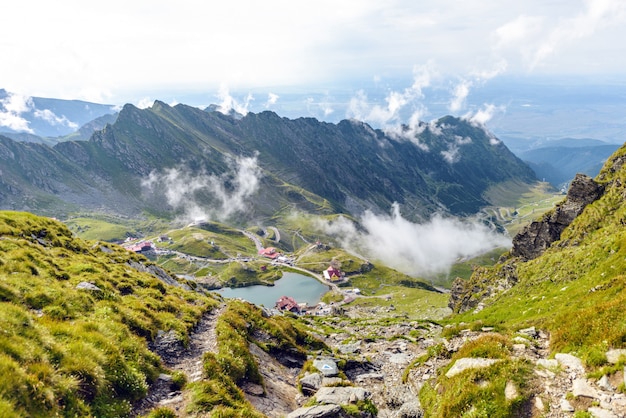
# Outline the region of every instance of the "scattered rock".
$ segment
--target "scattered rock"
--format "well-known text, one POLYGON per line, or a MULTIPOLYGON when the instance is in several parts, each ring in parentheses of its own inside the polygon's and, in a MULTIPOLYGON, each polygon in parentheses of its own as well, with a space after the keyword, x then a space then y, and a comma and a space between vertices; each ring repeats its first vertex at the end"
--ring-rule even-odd
POLYGON ((597 384, 601 389, 608 391, 613 391, 616 389, 611 384, 607 375, 603 375, 600 379, 597 384))
POLYGON ((599 394, 589 383, 586 379, 580 378, 574 380, 572 387, 572 392, 575 397, 582 396, 595 399, 599 399, 599 394))
POLYGON ((79 289, 93 291, 102 291, 99 287, 92 283, 82 281, 84 282, 81 282, 76 285, 76 289, 79 289))
POLYGON ((128 265, 138 271, 143 272, 149 273, 159 279, 163 282, 169 285, 180 287, 189 287, 182 284, 175 278, 168 274, 165 270, 158 266, 153 264, 146 264, 142 263, 132 260, 128 261, 128 265))
POLYGON ((310 396, 317 392, 322 385, 322 377, 320 373, 312 373, 306 375, 300 379, 300 383, 302 391, 305 395, 310 396))
POLYGON ((488 367, 502 360, 497 359, 475 358, 461 358, 456 361, 446 374, 446 377, 450 378, 468 369, 477 368, 483 368, 488 367))
POLYGON ((327 358, 322 358, 314 360, 313 365, 316 369, 320 371, 325 377, 335 377, 338 373, 338 368, 336 363, 333 359, 327 358))
POLYGON ((340 417, 342 410, 340 406, 336 405, 315 405, 317 406, 305 407, 299 408, 292 412, 287 415, 287 418, 333 418, 340 417))
POLYGON ((317 401, 321 404, 326 404, 345 405, 369 398, 369 394, 363 387, 322 387, 315 395, 317 401))
POLYGON ((584 367, 582 361, 578 358, 570 354, 558 353, 555 356, 555 358, 559 364, 573 371, 578 372, 584 372, 584 367))
POLYGON ((519 392, 516 386, 512 381, 508 381, 505 388, 505 398, 510 401, 513 400, 519 396, 519 392))
POLYGON ((541 358, 537 360, 536 364, 541 367, 548 369, 555 369, 558 367, 559 363, 556 359, 545 359, 541 358))
POLYGON ((263 396, 265 393, 263 386, 249 382, 245 382, 242 386, 243 391, 248 394, 255 396, 263 396))
POLYGON ((338 349, 340 353, 345 354, 355 354, 360 352, 360 341, 355 343, 349 344, 343 344, 338 346, 338 349))
POLYGON ((612 412, 608 410, 602 408, 596 407, 589 407, 588 411, 593 417, 598 418, 618 418, 618 416, 612 412))
POLYGON ((342 378, 338 377, 324 377, 322 380, 322 386, 340 386, 344 381, 342 378))
POLYGON ((413 402, 408 402, 402 405, 396 414, 397 418, 423 418, 423 411, 418 401, 411 401, 413 402))
POLYGON ((160 375, 159 373, 158 379, 167 382, 171 382, 173 381, 173 377, 171 375, 163 373, 161 373, 160 375))
POLYGON ((617 364, 619 361, 621 356, 622 356, 626 357, 626 349, 613 349, 606 352, 607 361, 613 364, 617 364))
POLYGON ((560 407, 562 411, 567 412, 574 412, 575 410, 575 408, 571 405, 569 401, 565 399, 562 399, 560 403, 560 407))
POLYGON ((390 409, 397 409, 404 405, 413 401, 417 398, 406 385, 392 385, 386 387, 383 393, 383 397, 385 400, 386 406, 390 409))
POLYGON ((538 337, 538 333, 535 327, 533 327, 535 326, 523 329, 521 329, 517 332, 521 334, 522 334, 534 339, 538 337))

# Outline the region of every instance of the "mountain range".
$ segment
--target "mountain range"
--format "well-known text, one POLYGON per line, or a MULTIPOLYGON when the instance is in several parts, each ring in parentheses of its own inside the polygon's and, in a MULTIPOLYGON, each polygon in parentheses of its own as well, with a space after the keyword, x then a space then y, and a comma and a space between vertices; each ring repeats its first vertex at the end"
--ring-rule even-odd
POLYGON ((602 141, 590 139, 568 139, 564 139, 549 141, 538 147, 523 151, 516 154, 531 167, 539 178, 549 182, 555 187, 567 189, 567 185, 572 181, 577 173, 582 173, 593 177, 598 174, 606 161, 620 146, 619 144, 612 144, 602 141))
MULTIPOLYGON (((278 231, 243 231, 208 222, 191 225, 163 238, 173 250, 167 261, 195 262, 183 249, 194 248, 207 277, 181 278, 143 257, 108 242, 84 241, 59 221, 22 212, 0 211, 0 416, 126 416, 173 417, 180 413, 196 416, 370 417, 375 416, 491 416, 551 417, 625 416, 624 366, 626 362, 625 288, 626 148, 622 146, 608 158, 596 178, 577 174, 564 200, 527 226, 513 240, 513 247, 490 266, 474 266, 470 279, 455 279, 446 310, 441 309, 446 295, 390 269, 311 239, 304 240, 293 267, 324 269, 329 263, 342 261, 347 283, 331 292, 338 309, 325 317, 280 315, 241 301, 227 301, 206 290, 208 275, 279 275, 281 267, 261 258, 243 261, 239 253, 258 255, 249 235, 266 245, 278 245, 278 231), (198 256, 209 252, 225 254, 212 266, 198 256), (336 368, 329 380, 323 372, 336 368)), ((223 217, 239 223, 287 215, 294 209, 319 214, 385 212, 397 201, 406 216, 419 220, 435 212, 469 216, 488 204, 493 190, 537 181, 533 171, 492 134, 466 120, 447 116, 416 128, 385 132, 352 120, 329 124, 310 118, 288 119, 271 112, 226 115, 213 110, 157 102, 147 110, 128 105, 85 140, 68 139, 52 144, 16 140, 0 135, 0 207, 61 217, 74 212, 107 212, 118 216, 223 217)))
POLYGON ((143 110, 129 104, 123 107, 114 122, 94 132, 88 140, 66 140, 52 145, 18 141, 0 135, 0 208, 27 210, 37 213, 63 216, 76 211, 99 211, 126 215, 147 212, 183 216, 219 217, 224 214, 250 219, 270 217, 288 207, 315 213, 336 213, 359 214, 366 210, 385 214, 395 202, 400 204, 406 217, 417 219, 438 212, 461 215, 473 214, 491 203, 484 198, 491 187, 510 181, 528 184, 537 181, 533 171, 510 152, 504 144, 483 128, 465 120, 448 116, 428 124, 422 123, 415 132, 405 127, 394 133, 386 133, 361 122, 345 120, 333 125, 310 118, 286 119, 268 111, 257 114, 229 115, 179 104, 172 107, 157 100, 152 107, 143 110), (246 211, 238 210, 244 200, 246 211))
MULTIPOLYGON (((555 139, 554 126, 542 132, 522 121, 533 120, 530 114, 518 121, 519 116, 511 116, 510 127, 500 118, 493 122, 498 138, 502 140, 513 153, 528 164, 535 172, 538 178, 550 183, 557 188, 566 188, 569 181, 573 179, 576 173, 583 173, 593 176, 597 174, 606 158, 619 147, 620 142, 619 134, 603 132, 608 139, 600 134, 602 124, 594 123, 595 133, 604 139, 566 138, 555 139)), ((94 132, 114 123, 121 107, 76 100, 66 100, 37 97, 25 97, 0 89, 0 133, 17 141, 28 142, 40 142, 52 146, 59 142, 70 140, 88 140, 94 132)), ((287 107, 279 107, 281 114, 294 115, 287 107)), ((213 111, 220 110, 220 106, 212 105, 204 110, 213 111)), ((551 106, 556 105, 535 91, 543 100, 547 100, 551 106)), ((231 111, 230 115, 236 118, 243 117, 231 111)), ((526 113, 533 107, 522 107, 526 113)), ((545 127, 547 122, 543 121, 537 124, 545 127)), ((437 108, 441 113, 446 110, 437 108)), ((500 94, 497 90, 491 94, 500 94)))

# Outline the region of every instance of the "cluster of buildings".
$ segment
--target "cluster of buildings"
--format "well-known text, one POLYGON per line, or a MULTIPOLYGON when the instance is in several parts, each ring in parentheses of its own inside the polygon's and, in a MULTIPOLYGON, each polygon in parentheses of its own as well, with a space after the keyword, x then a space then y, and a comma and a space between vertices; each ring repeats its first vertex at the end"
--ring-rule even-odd
POLYGON ((267 258, 278 263, 293 264, 293 260, 287 257, 281 253, 277 251, 275 247, 266 247, 268 248, 263 248, 258 251, 258 254, 263 257, 267 258))
POLYGON ((309 306, 305 303, 299 303, 289 296, 282 296, 277 301, 275 305, 275 309, 282 312, 291 312, 300 315, 308 315, 323 316, 333 314, 338 314, 341 309, 340 305, 328 304, 321 302, 314 306, 309 306))
POLYGON ((127 238, 123 246, 127 250, 137 253, 144 253, 157 250, 152 241, 131 242, 135 238, 127 238))
MULTIPOLYGON (((297 314, 303 314, 321 316, 340 313, 342 304, 352 302, 361 292, 357 287, 353 289, 347 289, 343 290, 344 296, 344 300, 337 304, 333 303, 328 304, 320 301, 316 306, 309 306, 305 303, 299 303, 293 298, 289 296, 282 296, 275 302, 275 309, 283 312, 287 311, 297 314)), ((323 271, 323 275, 326 280, 330 282, 338 282, 345 279, 345 274, 337 268, 331 266, 323 271)))

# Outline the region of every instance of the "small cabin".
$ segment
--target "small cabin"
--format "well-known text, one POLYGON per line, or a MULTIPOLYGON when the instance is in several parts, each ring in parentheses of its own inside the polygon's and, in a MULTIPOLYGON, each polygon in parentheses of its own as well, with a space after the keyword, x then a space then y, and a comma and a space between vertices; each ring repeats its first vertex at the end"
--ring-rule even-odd
POLYGON ((328 281, 334 282, 341 281, 343 278, 343 274, 340 270, 331 266, 327 269, 323 271, 324 278, 328 281))
POLYGON ((276 309, 283 311, 289 311, 295 313, 301 313, 301 308, 297 302, 291 297, 287 296, 281 296, 275 304, 276 309))

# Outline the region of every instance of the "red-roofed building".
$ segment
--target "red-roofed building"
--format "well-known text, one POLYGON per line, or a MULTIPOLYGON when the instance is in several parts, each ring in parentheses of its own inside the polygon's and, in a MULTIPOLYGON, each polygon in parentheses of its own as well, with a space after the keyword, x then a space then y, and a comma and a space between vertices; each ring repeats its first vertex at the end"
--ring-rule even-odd
POLYGON ((301 308, 293 298, 288 296, 281 296, 278 300, 274 306, 279 310, 285 311, 289 311, 295 313, 301 313, 301 308))
POLYGON ((150 241, 144 241, 131 246, 126 248, 130 251, 137 252, 135 253, 145 252, 149 251, 153 249, 153 243, 150 241))
POLYGON ((267 258, 274 259, 281 255, 276 250, 274 247, 267 247, 260 250, 259 250, 258 254, 263 256, 267 258))
POLYGON ((329 281, 334 282, 339 281, 343 279, 343 274, 340 270, 331 266, 327 269, 323 271, 324 278, 329 281))

